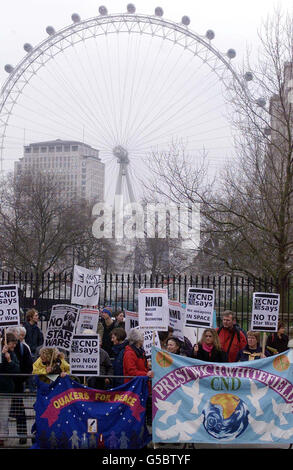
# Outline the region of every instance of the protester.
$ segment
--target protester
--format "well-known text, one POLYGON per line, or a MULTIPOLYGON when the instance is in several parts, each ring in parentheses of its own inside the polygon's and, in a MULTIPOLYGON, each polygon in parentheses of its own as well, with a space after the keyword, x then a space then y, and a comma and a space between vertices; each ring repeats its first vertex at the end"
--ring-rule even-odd
POLYGON ((266 345, 267 349, 273 354, 278 354, 283 352, 287 350, 288 348, 289 337, 285 334, 285 324, 281 321, 279 321, 278 325, 278 329, 276 333, 271 333, 268 337, 266 345))
POLYGON ((173 327, 168 326, 168 330, 166 331, 160 331, 158 332, 161 348, 161 349, 166 350, 167 344, 168 339, 173 336, 174 329, 173 328, 173 327))
POLYGON ((25 341, 30 348, 32 356, 33 356, 33 360, 36 360, 36 351, 38 347, 43 345, 44 339, 43 333, 38 326, 38 322, 39 318, 38 311, 35 309, 31 309, 27 311, 26 317, 26 321, 23 326, 25 327, 26 331, 25 341))
MULTIPOLYGON (((15 353, 14 354, 14 350, 18 341, 16 336, 11 333, 7 333, 2 340, 1 348, 2 352, 0 367, 0 394, 12 394, 15 390, 15 381, 14 383, 13 375, 1 376, 1 374, 15 374, 20 372, 19 362, 15 353)), ((6 396, 0 398, 1 407, 0 431, 0 435, 4 436, 8 436, 9 432, 9 428, 8 424, 11 401, 11 397, 6 396)), ((0 437, 0 446, 3 447, 4 445, 4 439, 0 437)))
MULTIPOLYGON (((127 339, 129 344, 125 348, 124 356, 123 361, 123 366, 124 376, 146 376, 150 378, 153 376, 153 372, 148 369, 147 361, 144 349, 143 350, 144 336, 144 332, 136 328, 133 328, 129 331, 127 339)), ((128 378, 123 381, 127 382, 132 379, 128 378)))
POLYGON ((57 348, 52 348, 44 347, 40 349, 40 356, 33 364, 33 374, 39 375, 40 380, 50 384, 51 380, 46 375, 59 375, 63 377, 70 373, 70 367, 65 358, 64 354, 60 352, 57 348))
MULTIPOLYGON (((89 387, 97 389, 106 390, 112 387, 112 381, 111 377, 99 377, 102 376, 113 376, 113 372, 114 374, 112 363, 109 354, 101 346, 102 340, 100 336, 99 364, 100 371, 99 376, 87 377, 87 383, 89 387)), ((84 334, 87 334, 86 331, 85 329, 84 334)))
POLYGON ((216 330, 211 328, 206 328, 203 333, 201 339, 198 344, 195 344, 193 348, 193 357, 200 360, 208 362, 218 362, 220 363, 227 362, 227 355, 223 350, 222 352, 221 346, 218 335, 216 330))
MULTIPOLYGON (((113 363, 114 373, 115 376, 123 376, 123 360, 125 348, 128 344, 128 340, 126 338, 126 333, 124 328, 113 328, 111 335, 111 340, 113 344, 112 349, 114 359, 113 363)), ((120 385, 124 383, 123 378, 115 378, 113 384, 115 387, 120 385)))
POLYGON ((113 327, 116 328, 125 328, 125 320, 124 313, 120 307, 119 307, 115 315, 115 319, 113 327))
POLYGON ((269 351, 266 348, 264 353, 262 352, 262 348, 260 344, 260 333, 256 331, 248 331, 247 334, 247 344, 243 350, 239 352, 237 357, 237 361, 250 361, 258 359, 267 357, 271 355, 269 351))
POLYGON ((222 313, 222 325, 217 331, 219 338, 221 348, 227 355, 227 362, 235 362, 237 358, 239 352, 246 346, 247 342, 246 338, 243 332, 237 328, 234 324, 235 316, 234 312, 227 310, 222 313))
MULTIPOLYGON (((7 328, 7 331, 13 333, 18 340, 14 352, 16 355, 19 362, 20 370, 20 374, 31 374, 33 369, 33 362, 29 346, 24 343, 24 338, 26 334, 25 328, 21 326, 7 328)), ((20 437, 19 442, 21 444, 26 444, 27 440, 27 424, 23 399, 20 395, 16 397, 12 397, 10 416, 16 418, 16 422, 17 432, 20 437)), ((27 377, 23 376, 14 376, 15 389, 14 392, 18 394, 23 394, 24 390, 24 384, 27 377)))
POLYGON ((112 350, 111 333, 114 327, 114 322, 112 318, 112 311, 111 307, 105 307, 104 309, 103 307, 101 314, 100 313, 101 318, 101 322, 103 326, 102 347, 102 349, 106 351, 111 358, 112 350))
POLYGON ((166 343, 166 350, 171 353, 173 354, 177 354, 182 356, 186 356, 186 354, 181 350, 182 344, 178 338, 174 337, 169 337, 166 343))

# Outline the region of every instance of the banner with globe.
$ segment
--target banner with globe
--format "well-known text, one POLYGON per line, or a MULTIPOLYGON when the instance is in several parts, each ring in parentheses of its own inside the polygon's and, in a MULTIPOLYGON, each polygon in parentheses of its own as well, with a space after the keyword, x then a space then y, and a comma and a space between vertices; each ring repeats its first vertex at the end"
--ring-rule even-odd
POLYGON ((221 444, 232 443, 293 443, 293 351, 289 350, 284 353, 259 360, 234 363, 211 363, 175 355, 154 347, 152 354, 152 368, 154 372, 152 395, 153 417, 153 442, 216 443, 221 444))

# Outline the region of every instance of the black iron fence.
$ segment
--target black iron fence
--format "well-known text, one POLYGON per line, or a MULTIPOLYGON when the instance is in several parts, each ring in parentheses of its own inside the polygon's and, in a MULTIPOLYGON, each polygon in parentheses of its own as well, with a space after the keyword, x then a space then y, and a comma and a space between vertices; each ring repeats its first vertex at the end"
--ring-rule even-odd
MULTIPOLYGON (((164 287, 168 289, 169 298, 184 303, 186 299, 187 291, 190 286, 205 287, 215 289, 215 308, 218 322, 221 312, 228 309, 236 312, 237 322, 246 329, 250 322, 253 292, 277 292, 273 280, 252 278, 239 276, 205 276, 197 275, 191 276, 183 275, 171 276, 139 274, 111 274, 107 273, 102 276, 99 301, 99 306, 111 305, 114 312, 118 307, 132 311, 137 311, 138 301, 138 289, 145 287, 164 287)), ((37 277, 34 273, 14 273, 2 271, 0 277, 0 284, 18 284, 20 296, 20 303, 23 313, 29 308, 33 307, 37 308, 43 318, 48 318, 52 305, 59 303, 70 303, 72 284, 72 273, 47 273, 37 277)), ((285 298, 286 310, 281 312, 280 316, 289 328, 293 322, 293 284, 289 278, 285 298)))

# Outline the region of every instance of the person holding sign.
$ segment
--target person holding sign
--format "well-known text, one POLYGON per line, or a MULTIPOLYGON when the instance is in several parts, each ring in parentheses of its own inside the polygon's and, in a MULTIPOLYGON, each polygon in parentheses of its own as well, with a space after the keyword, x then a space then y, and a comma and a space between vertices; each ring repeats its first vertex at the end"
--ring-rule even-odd
POLYGON ((40 349, 40 357, 34 362, 33 367, 33 374, 37 375, 42 376, 41 380, 47 383, 51 382, 47 375, 53 374, 54 375, 59 375, 63 377, 70 372, 70 367, 65 358, 64 354, 60 352, 57 348, 49 348, 45 347, 40 349))
MULTIPOLYGON (((111 336, 111 340, 113 344, 112 350, 114 358, 113 366, 114 370, 114 376, 123 376, 123 360, 125 348, 128 344, 128 340, 126 338, 126 333, 124 328, 113 328, 111 336)), ((123 384, 123 378, 114 378, 114 385, 115 387, 123 384)))
POLYGON ((235 313, 229 310, 225 310, 222 315, 222 326, 219 328, 217 330, 222 350, 227 353, 227 362, 235 362, 237 358, 239 352, 246 346, 247 342, 246 338, 243 332, 234 325, 235 313))
POLYGON ((193 352, 193 357, 200 360, 208 362, 218 362, 220 363, 227 362, 227 357, 226 352, 222 351, 218 335, 215 329, 209 328, 204 330, 201 339, 199 343, 194 345, 193 352))
MULTIPOLYGON (((153 377, 153 373, 150 369, 149 371, 146 357, 145 352, 143 348, 144 340, 144 331, 140 330, 136 328, 134 328, 129 331, 128 338, 127 337, 129 344, 125 348, 124 356, 123 361, 123 370, 124 376, 146 376, 150 378, 153 377)), ((132 379, 129 378, 124 380, 125 383, 132 379)))
POLYGON ((262 352, 262 348, 260 344, 260 333, 256 331, 248 331, 247 334, 247 345, 243 350, 239 352, 237 359, 237 361, 243 362, 244 361, 249 361, 267 357, 271 355, 269 351, 266 349, 264 353, 262 352))
POLYGON ((266 345, 267 349, 273 354, 278 354, 287 350, 288 348, 288 343, 289 339, 287 335, 285 333, 285 326, 283 322, 279 321, 278 324, 278 331, 275 333, 271 333, 268 337, 266 345))
MULTIPOLYGON (((16 336, 11 333, 5 333, 1 346, 2 352, 2 359, 0 365, 0 394, 12 394, 15 390, 15 385, 13 376, 1 376, 1 374, 13 374, 20 373, 19 362, 14 352, 17 342, 16 336)), ((9 432, 8 424, 10 407, 11 402, 11 398, 7 396, 6 398, 5 396, 0 398, 1 413, 0 426, 0 434, 8 436, 9 432)), ((3 447, 4 443, 4 440, 0 438, 0 447, 3 447)))

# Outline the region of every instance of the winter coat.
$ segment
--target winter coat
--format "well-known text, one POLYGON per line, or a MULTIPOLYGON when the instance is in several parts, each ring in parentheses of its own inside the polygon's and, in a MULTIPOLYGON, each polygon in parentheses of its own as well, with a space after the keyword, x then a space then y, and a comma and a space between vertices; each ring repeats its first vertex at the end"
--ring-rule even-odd
MULTIPOLYGON (((113 363, 114 373, 115 376, 123 376, 123 361, 125 349, 128 344, 128 340, 126 340, 122 342, 124 343, 117 344, 112 346, 113 355, 114 359, 113 363)), ((115 387, 120 385, 124 383, 124 382, 123 378, 115 378, 114 381, 114 385, 115 387)))
POLYGON ((246 345, 247 343, 246 337, 242 331, 234 327, 230 329, 222 327, 217 329, 222 350, 227 353, 228 358, 228 362, 236 362, 238 354, 246 345))
POLYGON ((193 357, 200 360, 208 362, 216 362, 220 363, 227 362, 227 355, 224 351, 220 350, 217 350, 214 346, 210 354, 208 351, 204 350, 201 344, 199 343, 198 345, 199 349, 196 355, 193 352, 193 357))
MULTIPOLYGON (((48 378, 44 376, 51 375, 55 375, 57 372, 54 372, 54 369, 49 375, 46 370, 46 369, 48 365, 43 363, 41 357, 39 357, 33 364, 33 374, 38 375, 44 377, 39 377, 40 379, 41 380, 47 383, 51 382, 49 378, 48 378)), ((60 372, 64 372, 69 373, 70 371, 70 367, 68 363, 67 363, 65 359, 58 360, 58 376, 60 372)), ((54 361, 52 365, 53 369, 56 365, 56 362, 54 361)))
MULTIPOLYGON (((100 375, 103 376, 107 375, 112 377, 113 373, 113 368, 111 360, 109 355, 104 349, 100 348, 100 375)), ((110 377, 109 376, 110 384, 106 385, 105 382, 105 378, 101 377, 90 377, 87 381, 89 387, 102 390, 107 389, 112 387, 112 378, 110 377)))
POLYGON ((288 343, 289 339, 287 335, 283 334, 282 334, 280 339, 277 333, 273 333, 268 336, 266 347, 274 349, 278 352, 276 354, 283 352, 289 349, 288 347, 288 343))
POLYGON ((32 325, 28 322, 24 322, 24 326, 26 330, 25 342, 30 346, 31 352, 33 356, 36 354, 36 349, 41 346, 43 345, 44 339, 43 334, 39 327, 35 324, 32 325))
MULTIPOLYGON (((9 353, 11 358, 11 362, 8 362, 3 353, 2 356, 2 361, 0 364, 0 373, 7 374, 16 374, 20 372, 19 362, 15 353, 9 350, 9 353)), ((13 375, 11 376, 0 376, 0 393, 11 393, 15 392, 15 384, 13 375)))
MULTIPOLYGON (((22 374, 27 373, 32 375, 33 367, 33 362, 30 350, 28 346, 23 342, 18 341, 18 342, 14 350, 14 354, 15 353, 19 362, 20 372, 22 374)), ((25 381, 29 378, 25 376, 14 377, 15 387, 15 392, 19 393, 23 393, 23 385, 25 381)))
MULTIPOLYGON (((250 349, 247 345, 243 350, 239 352, 236 360, 239 361, 243 362, 244 361, 249 361, 259 359, 261 358, 262 351, 262 347, 258 345, 256 349, 250 349)), ((265 350, 265 356, 268 357, 271 355, 269 351, 267 350, 265 350)))

